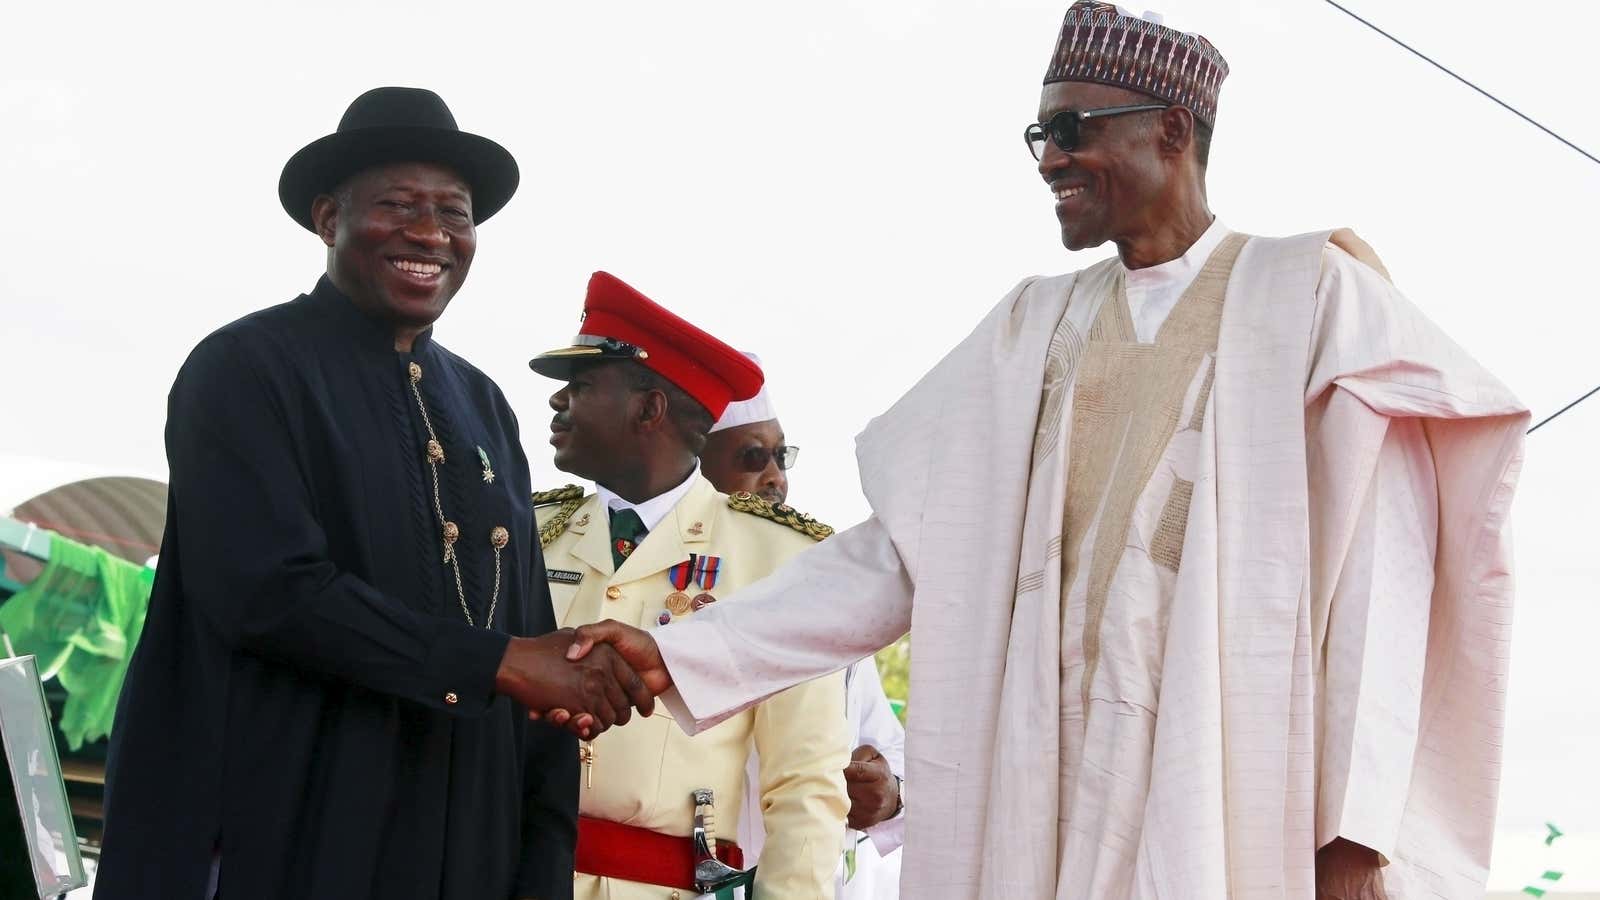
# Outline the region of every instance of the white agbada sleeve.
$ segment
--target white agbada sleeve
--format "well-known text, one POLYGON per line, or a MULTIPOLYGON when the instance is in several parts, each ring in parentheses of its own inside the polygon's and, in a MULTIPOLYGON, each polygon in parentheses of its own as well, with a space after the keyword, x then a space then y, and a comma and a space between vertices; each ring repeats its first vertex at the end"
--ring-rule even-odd
POLYGON ((910 629, 912 584, 890 537, 876 517, 871 518, 804 551, 772 575, 740 591, 738 603, 722 603, 652 632, 675 685, 660 698, 686 733, 696 734, 790 686, 840 670, 898 639, 910 629))
MULTIPOLYGON (((1419 419, 1391 419, 1364 486, 1345 497, 1322 497, 1329 482, 1318 484, 1314 465, 1311 504, 1348 503, 1345 520, 1348 546, 1332 590, 1325 630, 1320 713, 1317 848, 1341 837, 1377 851, 1387 861, 1393 854, 1408 795, 1418 736, 1434 579, 1438 499, 1433 458, 1419 419)), ((1347 395, 1335 395, 1320 420, 1338 419, 1343 403, 1360 403, 1347 395)), ((1312 435, 1311 456, 1316 459, 1318 437, 1349 433, 1337 428, 1312 435)))
POLYGON ((1325 250, 1305 419, 1310 535, 1309 649, 1313 663, 1315 774, 1314 847, 1341 837, 1377 851, 1385 862, 1385 887, 1394 897, 1481 897, 1488 868, 1500 763, 1512 590, 1508 513, 1528 418, 1524 407, 1389 286, 1380 269, 1335 240, 1341 250, 1325 250))

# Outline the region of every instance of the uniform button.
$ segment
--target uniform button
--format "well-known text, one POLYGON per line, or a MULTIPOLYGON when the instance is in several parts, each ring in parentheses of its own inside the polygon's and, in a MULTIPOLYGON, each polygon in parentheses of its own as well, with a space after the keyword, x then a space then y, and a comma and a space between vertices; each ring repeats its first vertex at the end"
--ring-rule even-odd
POLYGON ((620 588, 616 586, 609 586, 606 591, 606 597, 610 600, 617 600, 622 596, 622 592, 620 588))
POLYGON ((447 692, 444 696, 444 701, 450 705, 454 705, 458 703, 458 695, 454 692, 447 692))

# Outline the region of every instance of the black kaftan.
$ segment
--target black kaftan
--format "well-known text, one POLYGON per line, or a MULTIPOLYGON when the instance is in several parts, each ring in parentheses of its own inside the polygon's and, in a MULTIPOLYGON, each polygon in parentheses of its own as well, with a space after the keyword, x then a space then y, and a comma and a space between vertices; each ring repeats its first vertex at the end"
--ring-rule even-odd
POLYGON ((324 276, 311 294, 238 320, 201 341, 181 370, 170 395, 166 437, 171 473, 167 523, 147 622, 123 690, 109 758, 104 856, 97 882, 97 900, 199 900, 217 858, 224 900, 570 897, 577 796, 577 752, 571 737, 527 720, 521 708, 491 690, 508 635, 538 635, 554 628, 516 420, 500 390, 482 373, 424 335, 409 353, 396 352, 390 327, 364 317, 324 276), (466 603, 479 627, 468 626, 441 543, 425 449, 428 436, 406 374, 412 361, 422 366, 421 391, 445 455, 438 486, 445 516, 460 526, 458 549, 466 603), (494 577, 491 528, 509 529, 492 629, 484 629, 494 577))

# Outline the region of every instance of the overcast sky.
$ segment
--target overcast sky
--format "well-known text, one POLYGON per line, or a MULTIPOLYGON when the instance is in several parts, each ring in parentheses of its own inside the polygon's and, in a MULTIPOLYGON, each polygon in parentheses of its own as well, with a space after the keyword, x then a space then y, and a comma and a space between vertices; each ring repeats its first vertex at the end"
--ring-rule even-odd
MULTIPOLYGON (((1019 135, 1036 111, 1040 78, 1066 2, 823 1, 784 4, 744 2, 510 4, 375 2, 12 4, 0 35, 0 156, 7 213, 0 216, 3 373, 11 404, 0 450, 162 475, 164 394, 190 346, 222 323, 310 288, 323 267, 322 246, 283 214, 274 190, 284 160, 332 128, 354 95, 384 83, 428 87, 442 93, 463 127, 503 142, 522 163, 522 188, 507 209, 480 229, 477 262, 436 335, 496 378, 519 411, 538 486, 568 481, 548 464, 546 399, 555 385, 529 373, 525 360, 574 334, 588 273, 604 267, 735 345, 761 353, 791 442, 804 447, 791 495, 797 506, 842 527, 866 514, 853 467, 853 435, 913 382, 1023 276, 1079 269, 1110 251, 1063 252, 1047 192, 1019 135)), ((1350 225, 1376 247, 1404 291, 1543 416, 1600 381, 1594 282, 1580 275, 1595 249, 1600 169, 1316 0, 1176 0, 1163 10, 1170 25, 1207 34, 1229 59, 1209 177, 1212 208, 1234 229, 1269 235, 1350 225)), ((1600 832, 1600 718, 1596 712, 1596 606, 1599 398, 1532 436, 1516 513, 1520 578, 1502 821, 1511 842, 1535 845, 1547 818, 1573 831, 1600 832)), ((1600 16, 1592 2, 1561 0, 1526 6, 1480 0, 1351 0, 1349 4, 1592 150, 1600 149, 1592 41, 1600 16)), ((1519 881, 1538 855, 1499 864, 1497 882, 1519 881)))

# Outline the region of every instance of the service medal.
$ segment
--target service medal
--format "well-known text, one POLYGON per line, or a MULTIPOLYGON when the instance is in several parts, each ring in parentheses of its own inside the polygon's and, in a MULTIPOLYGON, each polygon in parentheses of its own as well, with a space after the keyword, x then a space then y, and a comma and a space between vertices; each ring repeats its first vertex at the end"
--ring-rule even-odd
POLYGON ((722 563, 722 558, 717 556, 700 555, 694 562, 694 577, 695 583, 706 591, 713 590, 717 583, 722 563))
POLYGON ((691 554, 688 559, 669 568, 667 575, 674 590, 665 600, 667 611, 674 615, 682 615, 690 611, 693 602, 684 591, 691 582, 698 558, 695 554, 691 554))
POLYGON ((700 593, 691 600, 691 609, 697 611, 711 604, 716 602, 716 598, 709 593, 700 593))

